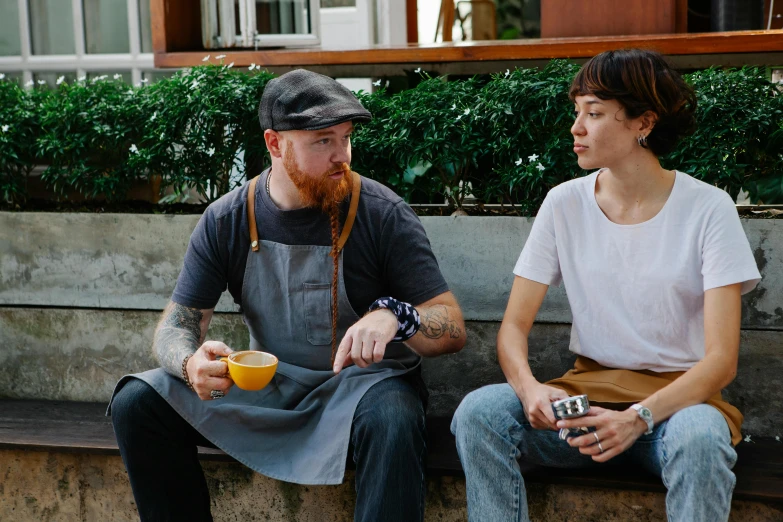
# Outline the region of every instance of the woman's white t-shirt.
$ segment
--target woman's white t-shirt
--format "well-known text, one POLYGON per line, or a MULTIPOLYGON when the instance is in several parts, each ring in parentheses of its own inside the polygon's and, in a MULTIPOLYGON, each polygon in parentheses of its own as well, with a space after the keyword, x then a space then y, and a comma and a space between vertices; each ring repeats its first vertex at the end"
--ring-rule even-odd
POLYGON ((573 329, 570 349, 607 367, 661 372, 687 370, 705 356, 703 315, 704 293, 709 289, 739 283, 743 294, 752 290, 761 278, 734 204, 727 193, 681 172, 676 172, 674 186, 666 203, 656 216, 641 224, 621 225, 612 222, 603 213, 595 200, 595 185, 599 172, 563 183, 549 192, 536 218, 530 234, 514 269, 516 275, 547 285, 564 283, 573 315, 573 329))

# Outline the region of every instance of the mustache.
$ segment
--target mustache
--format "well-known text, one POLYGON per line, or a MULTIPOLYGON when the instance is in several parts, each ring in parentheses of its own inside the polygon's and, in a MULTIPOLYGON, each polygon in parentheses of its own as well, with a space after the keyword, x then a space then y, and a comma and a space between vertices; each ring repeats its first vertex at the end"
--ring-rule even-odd
POLYGON ((341 172, 347 175, 350 173, 350 166, 346 163, 342 163, 341 165, 329 171, 325 174, 325 177, 327 177, 341 172))

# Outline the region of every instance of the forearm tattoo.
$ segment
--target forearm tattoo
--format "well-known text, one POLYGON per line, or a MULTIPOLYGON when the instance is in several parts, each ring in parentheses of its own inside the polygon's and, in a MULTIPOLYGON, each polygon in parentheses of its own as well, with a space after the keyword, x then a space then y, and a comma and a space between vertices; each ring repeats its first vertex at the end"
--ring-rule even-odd
POLYGON ((434 305, 420 310, 421 324, 419 331, 425 336, 432 339, 438 339, 446 335, 453 339, 461 338, 462 334, 462 330, 456 321, 450 319, 448 308, 444 305, 434 305))
POLYGON ((174 303, 168 313, 162 320, 155 334, 153 342, 153 351, 161 367, 171 375, 181 378, 182 374, 182 361, 187 355, 195 352, 200 345, 201 329, 200 324, 204 314, 198 309, 185 307, 174 303))

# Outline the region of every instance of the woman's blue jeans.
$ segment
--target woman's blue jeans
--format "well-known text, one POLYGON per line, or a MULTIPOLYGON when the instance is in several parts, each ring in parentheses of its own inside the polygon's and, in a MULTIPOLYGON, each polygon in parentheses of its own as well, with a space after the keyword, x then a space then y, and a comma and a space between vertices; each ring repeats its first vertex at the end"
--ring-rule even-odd
MULTIPOLYGON (((525 483, 520 470, 520 460, 527 464, 564 468, 587 468, 610 464, 598 464, 560 440, 556 431, 533 429, 527 421, 520 401, 509 384, 498 384, 481 388, 466 396, 455 413, 451 428, 456 438, 459 455, 466 477, 467 487, 468 517, 470 522, 529 521, 525 483)), ((640 466, 660 477, 667 489, 666 502, 667 517, 670 522, 719 522, 728 520, 735 481, 732 469, 736 461, 736 453, 730 443, 731 435, 725 419, 715 408, 702 404, 683 409, 655 427, 653 433, 643 436, 624 453, 609 461, 640 466)))
MULTIPOLYGON (((349 451, 356 465, 356 501, 354 520, 365 522, 423 521, 425 496, 424 470, 426 454, 426 439, 424 410, 427 392, 418 373, 409 376, 388 378, 371 387, 358 404, 354 414, 349 451)), ((210 496, 197 454, 197 446, 215 447, 178 415, 158 393, 143 381, 132 379, 118 392, 112 404, 112 420, 120 451, 127 470, 142 522, 163 521, 201 522, 212 521, 210 496)))

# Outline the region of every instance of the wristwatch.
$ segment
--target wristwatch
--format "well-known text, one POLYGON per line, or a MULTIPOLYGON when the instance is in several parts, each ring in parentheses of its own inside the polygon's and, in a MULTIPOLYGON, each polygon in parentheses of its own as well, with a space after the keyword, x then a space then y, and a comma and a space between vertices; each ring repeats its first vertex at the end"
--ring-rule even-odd
POLYGON ((654 425, 653 417, 651 411, 646 407, 638 403, 631 406, 637 413, 639 417, 647 424, 648 430, 643 435, 648 435, 652 433, 654 425))

